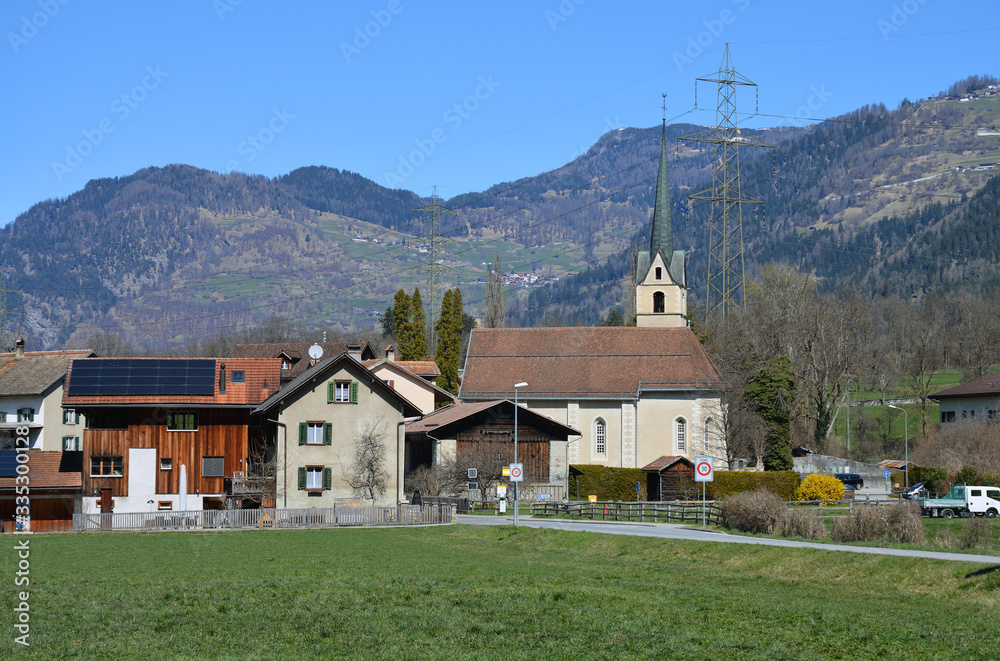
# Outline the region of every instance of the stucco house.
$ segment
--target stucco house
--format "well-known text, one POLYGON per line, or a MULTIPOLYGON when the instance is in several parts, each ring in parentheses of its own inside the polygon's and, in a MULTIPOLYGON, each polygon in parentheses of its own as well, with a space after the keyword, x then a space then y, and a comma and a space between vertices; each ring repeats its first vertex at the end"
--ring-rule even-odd
POLYGON ((1000 373, 990 375, 929 395, 929 398, 938 402, 940 410, 940 421, 942 430, 946 430, 958 423, 967 422, 997 422, 997 412, 1000 408, 1000 373))
POLYGON ((357 439, 367 433, 375 436, 383 442, 384 458, 382 465, 386 479, 386 492, 375 505, 394 505, 403 499, 404 424, 407 419, 419 417, 422 410, 349 354, 343 353, 323 360, 291 381, 254 410, 275 449, 277 508, 333 507, 339 500, 357 501, 358 495, 348 482, 348 474, 354 462, 357 439))
POLYGON ((384 358, 376 360, 367 360, 362 363, 376 376, 398 391, 405 398, 419 407, 422 413, 431 413, 437 408, 454 402, 454 395, 436 385, 436 378, 440 373, 433 361, 401 361, 396 359, 393 347, 389 345, 384 358))

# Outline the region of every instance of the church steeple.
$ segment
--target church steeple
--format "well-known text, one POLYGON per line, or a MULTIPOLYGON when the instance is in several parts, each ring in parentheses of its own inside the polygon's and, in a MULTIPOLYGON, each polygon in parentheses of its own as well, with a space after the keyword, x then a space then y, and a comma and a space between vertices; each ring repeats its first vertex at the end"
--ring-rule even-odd
POLYGON ((669 267, 673 252, 673 244, 668 174, 667 169, 667 153, 665 133, 665 98, 666 94, 663 94, 664 100, 663 126, 661 132, 661 146, 659 162, 659 168, 656 187, 650 246, 650 259, 654 258, 657 253, 661 254, 665 264, 669 267))

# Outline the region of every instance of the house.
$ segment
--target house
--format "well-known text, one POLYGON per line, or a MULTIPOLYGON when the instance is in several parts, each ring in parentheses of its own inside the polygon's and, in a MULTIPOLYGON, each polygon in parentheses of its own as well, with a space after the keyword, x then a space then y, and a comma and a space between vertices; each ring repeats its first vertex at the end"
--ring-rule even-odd
POLYGON ((641 468, 647 475, 646 491, 648 500, 653 501, 675 500, 686 496, 695 484, 694 463, 686 457, 680 456, 663 456, 641 468))
POLYGON ((386 492, 375 504, 397 504, 403 497, 404 426, 406 419, 420 417, 421 409, 376 375, 351 354, 343 353, 323 360, 298 376, 253 410, 275 450, 277 507, 286 508, 332 507, 339 501, 358 501, 358 491, 350 485, 359 440, 366 438, 384 456, 375 466, 383 474, 386 492))
POLYGON ((377 377, 399 392, 405 398, 418 406, 423 414, 430 413, 441 406, 454 402, 454 395, 436 385, 435 380, 441 374, 434 361, 404 361, 396 360, 393 347, 389 345, 384 358, 377 360, 367 360, 362 363, 377 377))
POLYGON ((938 402, 940 411, 940 421, 942 430, 946 430, 956 423, 975 421, 986 422, 996 421, 998 406, 1000 402, 1000 373, 990 375, 929 395, 929 398, 938 402))
MULTIPOLYGON (((73 514, 82 511, 82 451, 45 451, 33 449, 27 451, 27 474, 29 478, 29 513, 26 529, 33 532, 70 531, 73 526, 73 514)), ((2 450, 0 454, 0 533, 14 531, 17 505, 17 450, 2 450)))
POLYGON ((234 494, 226 486, 254 469, 248 449, 261 446, 262 433, 251 417, 252 410, 277 390, 280 379, 280 359, 232 359, 79 358, 71 361, 62 404, 86 415, 82 447, 83 481, 82 513, 222 509, 234 494))
POLYGON ((0 449, 14 449, 14 432, 17 427, 28 427, 29 448, 50 451, 79 450, 81 433, 84 423, 77 411, 61 409, 64 382, 70 360, 95 355, 89 350, 33 352, 24 352, 24 339, 18 339, 14 353, 0 354, 0 449))
POLYGON ((307 343, 286 342, 282 343, 252 344, 237 345, 230 354, 230 358, 279 358, 281 362, 281 379, 282 383, 290 381, 315 364, 323 357, 330 357, 348 353, 360 361, 377 359, 378 355, 367 342, 337 343, 307 343), (320 359, 311 358, 309 351, 314 346, 318 346, 322 351, 320 359))
MULTIPOLYGON (((498 478, 502 467, 514 462, 514 403, 505 399, 459 404, 440 409, 406 425, 406 439, 405 470, 407 474, 416 468, 456 460, 459 470, 474 468, 484 477, 498 478)), ((518 462, 524 464, 524 481, 529 484, 563 487, 567 474, 567 442, 580 435, 578 430, 521 406, 517 420, 518 462)))
POLYGON ((570 444, 570 462, 637 468, 664 456, 710 456, 721 463, 725 458, 721 424, 721 395, 727 384, 687 324, 685 264, 684 252, 673 248, 664 124, 649 250, 640 253, 637 260, 636 327, 500 329, 474 329, 471 333, 459 397, 462 402, 481 402, 511 397, 516 383, 525 382, 518 395, 527 408, 580 431, 580 441, 570 444))

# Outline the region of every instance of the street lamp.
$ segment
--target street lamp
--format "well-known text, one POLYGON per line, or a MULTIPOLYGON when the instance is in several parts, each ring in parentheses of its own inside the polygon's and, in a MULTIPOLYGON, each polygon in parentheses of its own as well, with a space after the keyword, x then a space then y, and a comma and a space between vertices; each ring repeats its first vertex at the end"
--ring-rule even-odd
POLYGON ((890 408, 903 411, 904 417, 904 441, 905 463, 904 470, 905 468, 905 487, 909 488, 908 477, 908 435, 907 414, 905 409, 891 404, 886 404, 890 408))
MULTIPOLYGON (((527 386, 527 381, 514 384, 515 403, 514 416, 514 464, 518 463, 518 389, 527 386)), ((518 481, 513 481, 514 489, 514 515, 513 524, 516 528, 518 524, 518 512, 519 508, 518 491, 518 481)))

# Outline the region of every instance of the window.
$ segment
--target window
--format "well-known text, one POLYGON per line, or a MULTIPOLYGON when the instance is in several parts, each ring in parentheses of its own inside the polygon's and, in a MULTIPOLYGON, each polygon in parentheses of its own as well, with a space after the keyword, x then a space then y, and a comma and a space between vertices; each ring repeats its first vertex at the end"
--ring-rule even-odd
POLYGON ((1000 500, 1000 490, 991 489, 987 489, 986 493, 986 497, 995 500, 1000 500))
POLYGON ((704 451, 709 454, 712 450, 712 440, 711 429, 712 421, 710 418, 705 421, 704 436, 704 451))
POLYGON ((288 359, 284 358, 282 358, 281 363, 281 369, 283 370, 287 370, 291 369, 291 364, 288 359))
POLYGON ((93 477, 108 477, 106 476, 118 477, 122 477, 122 457, 106 456, 92 456, 90 474, 93 477))
POLYGON ((158 511, 167 511, 172 510, 172 501, 158 501, 158 511))
POLYGON ((328 383, 328 403, 358 403, 358 383, 354 381, 332 381, 328 383))
POLYGON ((219 456, 215 457, 203 456, 202 477, 224 477, 224 457, 219 456))
POLYGON ((299 490, 307 490, 313 492, 317 492, 331 489, 332 481, 332 469, 320 466, 307 466, 298 468, 298 486, 299 490))
POLYGON ((606 452, 606 423, 602 419, 598 419, 595 423, 595 452, 599 455, 604 455, 606 452))
POLYGON ((683 418, 679 418, 676 422, 676 428, 677 450, 679 452, 684 452, 686 444, 686 423, 683 418))
POLYGON ((197 431, 198 427, 198 414, 195 412, 170 412, 167 417, 167 429, 171 431, 197 431))
POLYGON ((18 417, 17 422, 33 422, 34 412, 34 408, 22 408, 17 410, 18 417))
POLYGON ((93 429, 125 429, 128 427, 127 420, 123 412, 103 410, 105 411, 98 411, 88 415, 87 420, 87 427, 93 429))
POLYGON ((75 436, 63 436, 63 451, 77 451, 80 449, 79 442, 79 438, 75 436))
POLYGON ((239 384, 245 383, 245 371, 232 371, 231 382, 234 384, 241 383, 239 384))
POLYGON ((160 458, 160 470, 172 470, 172 458, 160 458))
POLYGON ((664 293, 658 291, 653 294, 653 313, 665 313, 665 297, 664 293))
POLYGON ((657 280, 661 280, 662 278, 662 267, 655 267, 655 279, 657 280))
POLYGON ((64 409, 64 424, 69 425, 73 425, 78 424, 79 420, 79 414, 75 410, 71 409, 64 409))
POLYGON ((941 411, 941 423, 955 422, 956 416, 955 411, 941 411))
POLYGON ((332 445, 332 423, 318 422, 304 422, 299 424, 299 445, 315 444, 332 445))
POLYGON ((963 410, 962 413, 962 418, 965 419, 968 417, 968 414, 966 410, 963 410))
POLYGON ((982 490, 980 489, 972 489, 974 490, 970 490, 970 496, 975 497, 981 497, 982 495, 982 490))

